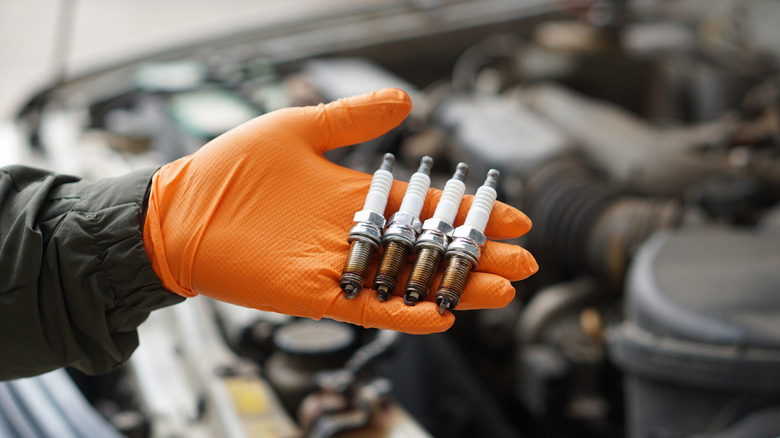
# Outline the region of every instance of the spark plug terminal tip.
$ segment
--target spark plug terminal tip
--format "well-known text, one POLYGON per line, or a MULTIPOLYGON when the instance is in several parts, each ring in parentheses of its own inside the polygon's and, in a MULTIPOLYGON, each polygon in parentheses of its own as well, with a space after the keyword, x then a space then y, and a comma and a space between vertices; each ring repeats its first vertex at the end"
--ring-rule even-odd
POLYGON ((419 167, 417 171, 418 172, 426 174, 426 175, 430 175, 432 166, 433 166, 433 159, 429 156, 424 156, 421 160, 419 167))
POLYGON ((383 157, 381 166, 380 167, 381 170, 391 171, 392 170, 395 159, 394 155, 391 153, 386 153, 383 157))
POLYGON ((456 168, 456 172, 454 174, 452 178, 462 182, 466 180, 465 179, 468 173, 469 167, 467 166, 469 165, 464 162, 460 162, 457 166, 456 168))
POLYGON ((495 189, 497 186, 497 182, 499 178, 500 174, 500 172, 496 169, 490 169, 484 184, 485 185, 495 189))

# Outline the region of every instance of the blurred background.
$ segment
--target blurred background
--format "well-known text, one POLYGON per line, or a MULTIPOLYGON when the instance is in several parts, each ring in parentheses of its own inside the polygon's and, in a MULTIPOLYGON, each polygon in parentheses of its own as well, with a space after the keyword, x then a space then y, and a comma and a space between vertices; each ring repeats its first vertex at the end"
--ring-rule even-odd
POLYGON ((7 62, 0 71, 0 117, 8 117, 34 91, 60 78, 63 74, 73 76, 120 62, 199 41, 254 30, 260 27, 295 21, 308 16, 322 15, 377 2, 377 0, 320 2, 305 0, 264 0, 260 1, 230 0, 223 2, 177 0, 158 2, 148 0, 107 2, 88 0, 34 0, 29 2, 11 1, 0 4, 0 33, 6 42, 0 49, 0 53, 7 62))
POLYGON ((252 117, 287 106, 314 104, 390 86, 407 90, 415 107, 404 124, 378 140, 329 152, 328 160, 371 173, 387 151, 397 155, 396 179, 407 180, 425 154, 434 157, 433 186, 441 188, 460 160, 470 164, 467 193, 474 193, 490 168, 500 169, 499 199, 525 211, 535 224, 529 235, 515 241, 535 254, 541 271, 516 285, 516 299, 503 309, 458 312, 455 326, 443 335, 411 336, 240 308, 198 297, 154 313, 139 329, 141 346, 125 366, 105 376, 86 376, 72 369, 0 384, 0 436, 242 437, 246 436, 563 437, 775 437, 780 435, 780 25, 780 1, 643 0, 627 1, 564 0, 182 1, 37 1, 0 4, 3 66, 0 70, 0 164, 30 164, 95 180, 161 164, 193 152, 214 137, 252 117))

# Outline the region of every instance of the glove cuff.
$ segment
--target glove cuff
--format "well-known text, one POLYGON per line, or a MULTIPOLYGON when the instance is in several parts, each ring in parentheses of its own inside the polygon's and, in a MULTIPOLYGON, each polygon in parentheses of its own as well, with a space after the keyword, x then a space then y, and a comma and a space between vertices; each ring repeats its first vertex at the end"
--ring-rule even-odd
MULTIPOLYGON (((183 286, 179 283, 171 270, 166 253, 161 222, 161 213, 159 205, 159 200, 161 197, 162 185, 160 179, 161 172, 168 166, 164 166, 152 176, 151 184, 143 230, 143 242, 146 253, 152 264, 152 268, 166 289, 183 297, 194 297, 197 293, 183 286)), ((167 165, 175 164, 176 162, 167 165)))

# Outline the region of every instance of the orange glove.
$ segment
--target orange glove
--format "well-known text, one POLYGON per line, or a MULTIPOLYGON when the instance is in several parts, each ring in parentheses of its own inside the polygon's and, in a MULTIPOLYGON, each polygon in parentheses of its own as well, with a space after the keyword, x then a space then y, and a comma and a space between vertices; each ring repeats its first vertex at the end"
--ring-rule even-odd
MULTIPOLYGON (((372 291, 365 290, 354 300, 345 299, 339 286, 341 271, 349 250, 347 237, 354 213, 362 207, 372 176, 333 164, 321 155, 327 150, 374 139, 401 123, 412 107, 408 97, 402 90, 387 89, 318 106, 284 109, 255 118, 216 138, 196 153, 163 166, 153 177, 143 240, 154 270, 167 289, 187 298, 199 294, 243 306, 318 319, 322 316, 369 327, 385 328, 417 334, 444 331, 455 321, 451 312, 440 316, 430 293, 429 300, 411 308, 402 302, 403 286, 409 269, 408 265, 393 298, 381 303, 372 291)), ((458 309, 491 308, 505 306, 515 295, 509 280, 522 280, 538 269, 531 254, 517 246, 488 241, 477 272, 473 272, 458 309)), ((497 202, 485 234, 501 238, 519 237, 530 229, 530 220, 518 210, 497 202)), ((387 217, 399 208, 407 184, 395 181, 385 213, 387 217)), ((442 192, 431 188, 420 218, 431 216, 442 192)), ((455 224, 463 221, 473 198, 465 197, 455 224)), ((367 275, 366 282, 372 281, 374 265, 367 275)))

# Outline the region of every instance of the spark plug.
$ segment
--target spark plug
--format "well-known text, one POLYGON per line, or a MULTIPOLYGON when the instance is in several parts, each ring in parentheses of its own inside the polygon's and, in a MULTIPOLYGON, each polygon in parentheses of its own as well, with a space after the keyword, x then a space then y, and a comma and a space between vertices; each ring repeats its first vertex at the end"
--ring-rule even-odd
POLYGON ((419 216, 430 185, 430 173, 433 162, 432 157, 424 156, 421 161, 419 168, 412 176, 398 212, 391 217, 383 239, 384 250, 373 283, 378 298, 382 301, 389 299, 395 289, 402 268, 408 257, 421 230, 422 226, 419 216))
POLYGON ((484 232, 497 196, 496 187, 499 176, 498 170, 491 169, 484 184, 478 189, 464 224, 456 229, 453 235, 454 239, 448 247, 446 254, 447 264, 435 298, 436 303, 439 307, 439 313, 443 315, 448 310, 454 309, 458 304, 467 283, 470 273, 478 264, 486 239, 484 232))
POLYGON ((362 286, 371 257, 381 244, 382 238, 382 233, 385 223, 384 213, 393 179, 392 170, 395 157, 388 153, 383 156, 383 161, 380 168, 375 172, 362 210, 355 213, 354 218, 355 223, 349 233, 348 240, 350 244, 350 251, 342 272, 340 286, 346 299, 354 299, 362 289, 362 286))
POLYGON ((436 271, 442 258, 452 238, 454 229, 453 223, 465 191, 465 185, 464 181, 468 171, 468 165, 462 162, 457 165, 456 171, 453 176, 446 184, 433 216, 423 223, 421 235, 417 239, 415 246, 416 258, 406 284, 404 299, 406 304, 412 306, 418 301, 424 300, 427 296, 436 271))

